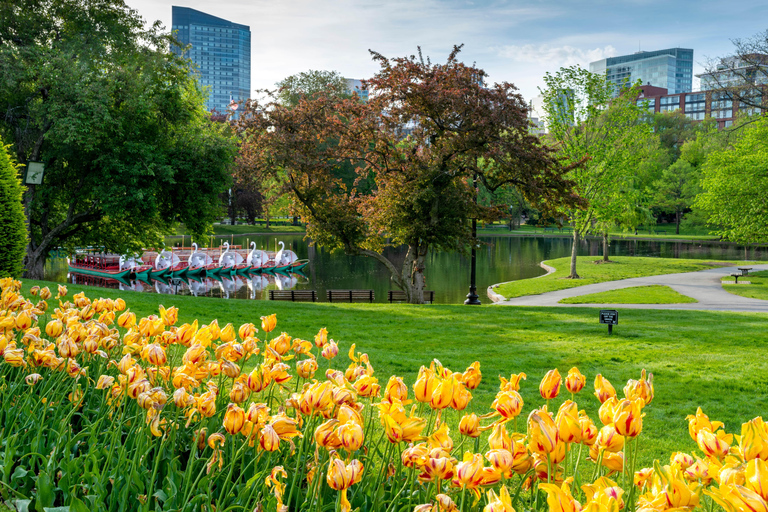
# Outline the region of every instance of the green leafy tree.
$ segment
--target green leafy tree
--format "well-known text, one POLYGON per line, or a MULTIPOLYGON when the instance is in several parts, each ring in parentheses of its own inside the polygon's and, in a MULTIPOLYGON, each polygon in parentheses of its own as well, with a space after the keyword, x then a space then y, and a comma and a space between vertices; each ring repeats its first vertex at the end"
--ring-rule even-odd
POLYGON ((27 233, 22 202, 23 189, 18 174, 17 168, 8 152, 10 147, 3 144, 0 138, 0 273, 0 277, 18 277, 23 270, 23 259, 27 242, 27 233))
POLYGON ((661 209, 675 213, 676 235, 680 233, 680 224, 683 212, 691 207, 696 196, 700 192, 698 172, 687 160, 680 158, 664 170, 658 180, 654 181, 655 195, 655 204, 661 209))
POLYGON ((26 256, 27 277, 42 278, 45 261, 51 248, 96 245, 117 252, 140 250, 143 245, 162 245, 163 235, 181 220, 196 234, 201 236, 220 213, 219 193, 225 189, 236 148, 225 127, 214 125, 204 107, 201 89, 191 76, 188 62, 170 53, 171 39, 158 23, 145 30, 143 20, 120 0, 23 0, 11 4, 3 3, 0 12, 0 67, 4 73, 0 89, 0 108, 5 114, 0 121, 0 131, 11 139, 19 162, 44 161, 46 171, 42 185, 30 186, 24 198, 30 235, 26 256))
POLYGON ((603 75, 594 74, 576 65, 545 76, 544 104, 550 140, 554 142, 560 155, 574 167, 569 176, 576 184, 576 192, 589 203, 586 208, 571 208, 565 212, 573 225, 573 245, 569 278, 579 278, 576 269, 576 258, 579 241, 590 229, 597 228, 604 235, 604 259, 607 259, 608 228, 618 223, 628 226, 640 220, 642 215, 627 215, 626 212, 636 212, 643 208, 636 176, 637 163, 647 158, 656 150, 657 142, 648 125, 644 123, 645 113, 637 104, 638 90, 634 87, 613 98, 613 87, 603 75))
POLYGON ((324 71, 310 70, 287 77, 276 84, 278 88, 277 95, 278 100, 283 104, 287 106, 296 106, 302 98, 309 98, 319 93, 328 94, 339 97, 347 96, 347 86, 345 78, 338 71, 324 71))
POLYGON ((374 258, 387 267, 395 284, 402 289, 411 303, 423 303, 427 251, 466 251, 477 242, 472 236, 468 218, 489 219, 499 214, 496 208, 476 204, 472 183, 475 176, 489 192, 506 185, 516 185, 527 199, 548 208, 577 203, 559 160, 528 131, 527 107, 511 83, 485 85, 485 72, 457 61, 460 48, 456 47, 445 64, 433 64, 415 56, 391 59, 372 53, 382 69, 367 83, 374 93, 367 103, 322 93, 301 99, 292 109, 277 101, 262 105, 251 101, 238 125, 244 136, 240 169, 247 175, 258 177, 272 169, 283 172, 311 238, 320 245, 374 258), (357 181, 351 188, 336 173, 340 163, 351 163, 361 181, 374 184, 367 193, 359 193, 357 181), (403 261, 391 261, 383 250, 389 245, 408 247, 403 261))
POLYGON ((709 223, 720 227, 714 231, 726 239, 739 243, 748 244, 768 241, 768 173, 766 173, 766 161, 768 161, 768 118, 761 117, 743 126, 737 139, 725 147, 710 151, 701 167, 701 185, 703 192, 695 199, 695 205, 707 215, 709 223))

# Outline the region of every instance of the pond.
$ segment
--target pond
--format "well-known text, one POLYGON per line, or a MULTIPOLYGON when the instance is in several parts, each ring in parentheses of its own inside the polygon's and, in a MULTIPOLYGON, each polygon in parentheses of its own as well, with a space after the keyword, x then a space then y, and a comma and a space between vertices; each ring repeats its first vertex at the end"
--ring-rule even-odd
MULTIPOLYGON (((215 243, 226 241, 246 247, 254 240, 259 248, 274 250, 277 240, 282 241, 302 259, 309 259, 310 263, 304 270, 303 275, 236 277, 229 279, 161 283, 134 281, 128 286, 116 282, 108 283, 67 274, 66 260, 61 259, 49 260, 46 270, 47 279, 60 282, 75 282, 148 292, 245 299, 267 299, 269 289, 299 289, 315 290, 324 302, 327 289, 374 289, 376 302, 386 302, 388 290, 396 290, 384 265, 370 258, 348 255, 309 245, 302 234, 288 234, 277 237, 270 235, 216 238, 215 243)), ((490 303, 485 293, 488 286, 502 282, 535 277, 544 273, 538 264, 543 260, 558 258, 570 255, 572 240, 566 237, 483 236, 477 256, 477 280, 478 294, 482 303, 490 303)), ((741 246, 712 242, 691 242, 616 240, 611 242, 609 254, 681 258, 728 260, 768 260, 768 248, 764 247, 745 249, 741 246)), ((469 257, 453 253, 430 253, 427 258, 426 289, 435 291, 435 303, 462 304, 468 292, 470 268, 469 257)), ((580 243, 579 254, 599 256, 601 252, 601 240, 590 240, 580 243)), ((391 259, 404 258, 405 250, 389 248, 386 253, 391 259)))

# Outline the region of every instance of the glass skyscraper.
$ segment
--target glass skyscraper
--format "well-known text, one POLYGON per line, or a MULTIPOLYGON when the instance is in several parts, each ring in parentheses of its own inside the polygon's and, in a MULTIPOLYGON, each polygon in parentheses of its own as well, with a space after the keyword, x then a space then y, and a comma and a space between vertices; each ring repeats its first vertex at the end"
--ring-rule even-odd
POLYGON ((615 85, 615 95, 623 87, 631 85, 640 80, 643 85, 650 85, 667 89, 669 94, 692 92, 693 76, 693 49, 672 48, 649 52, 643 51, 628 55, 609 58, 590 63, 590 71, 594 73, 605 74, 608 80, 615 85))
POLYGON ((250 75, 251 55, 251 34, 248 26, 235 23, 189 8, 172 6, 172 29, 176 38, 183 47, 174 47, 174 53, 181 54, 185 47, 190 46, 185 55, 195 64, 199 73, 201 85, 207 88, 209 93, 206 105, 209 110, 215 110, 219 113, 224 113, 231 100, 241 101, 251 97, 250 75))

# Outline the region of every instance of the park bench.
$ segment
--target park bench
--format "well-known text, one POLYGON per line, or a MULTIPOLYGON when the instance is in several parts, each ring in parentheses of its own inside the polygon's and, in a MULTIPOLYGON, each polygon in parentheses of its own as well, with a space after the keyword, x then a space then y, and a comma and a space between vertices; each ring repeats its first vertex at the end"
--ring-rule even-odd
POLYGON ((359 290, 336 289, 332 290, 327 290, 327 298, 328 302, 343 302, 347 303, 358 302, 374 302, 374 290, 359 290))
POLYGON ((269 290, 269 300, 273 300, 297 302, 317 302, 317 294, 315 290, 269 290))
MULTIPOLYGON (((388 299, 390 303, 395 302, 402 302, 406 300, 406 296, 404 291, 400 290, 389 290, 388 293, 388 299)), ((423 290, 423 297, 426 302, 432 303, 434 300, 434 291, 428 290, 423 290)))

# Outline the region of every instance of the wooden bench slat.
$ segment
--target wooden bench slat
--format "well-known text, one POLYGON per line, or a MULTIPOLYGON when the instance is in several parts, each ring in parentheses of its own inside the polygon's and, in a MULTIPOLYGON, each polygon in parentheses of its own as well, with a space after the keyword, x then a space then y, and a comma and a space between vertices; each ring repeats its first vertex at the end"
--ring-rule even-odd
POLYGON ((374 302, 375 297, 374 290, 359 290, 337 289, 329 289, 326 293, 328 302, 342 302, 346 303, 359 302, 374 302))
POLYGON ((269 290, 269 300, 276 300, 298 302, 317 302, 317 294, 315 290, 269 290))

